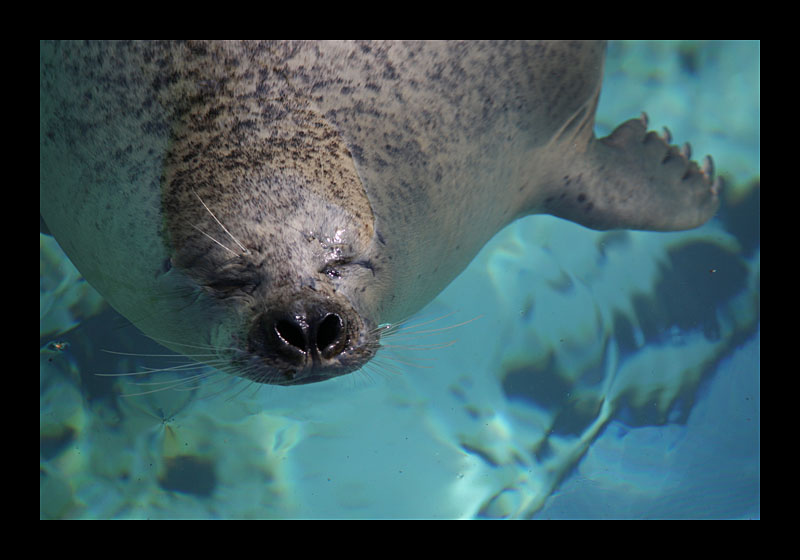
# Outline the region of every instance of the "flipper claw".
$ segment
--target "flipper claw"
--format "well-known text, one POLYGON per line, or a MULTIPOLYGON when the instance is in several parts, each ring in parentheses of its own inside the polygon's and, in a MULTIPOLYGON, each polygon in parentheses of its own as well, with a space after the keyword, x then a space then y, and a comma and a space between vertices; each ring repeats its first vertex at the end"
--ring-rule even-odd
POLYGON ((708 155, 704 158, 703 163, 702 170, 705 175, 710 181, 714 181, 714 173, 715 171, 712 156, 708 155))

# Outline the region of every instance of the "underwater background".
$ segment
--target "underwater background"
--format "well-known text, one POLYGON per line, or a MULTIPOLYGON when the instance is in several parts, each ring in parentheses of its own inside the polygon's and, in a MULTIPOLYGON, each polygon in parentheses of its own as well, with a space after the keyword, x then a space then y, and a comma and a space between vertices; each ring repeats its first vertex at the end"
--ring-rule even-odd
POLYGON ((396 519, 401 518, 760 518, 760 42, 611 42, 595 132, 603 137, 621 122, 647 111, 651 129, 669 126, 675 144, 691 141, 695 160, 710 153, 726 183, 722 208, 706 226, 685 233, 597 232, 548 216, 531 216, 509 226, 488 243, 464 273, 390 341, 406 348, 388 349, 365 370, 325 382, 294 387, 256 386, 240 380, 200 384, 195 390, 165 390, 180 373, 166 370, 145 376, 98 376, 169 368, 184 362, 145 337, 115 312, 82 279, 49 236, 40 234, 40 518, 294 518, 396 519))

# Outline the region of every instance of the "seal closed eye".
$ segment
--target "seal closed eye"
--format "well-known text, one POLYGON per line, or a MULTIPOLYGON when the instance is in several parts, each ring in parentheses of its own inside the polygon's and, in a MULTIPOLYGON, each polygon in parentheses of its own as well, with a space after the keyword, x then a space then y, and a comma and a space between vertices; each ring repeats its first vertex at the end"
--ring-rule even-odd
POLYGON ((199 346, 215 348, 211 363, 223 370, 258 382, 289 385, 321 381, 359 369, 380 349, 379 326, 411 315, 439 293, 498 230, 522 215, 547 212, 593 228, 681 229, 699 226, 716 212, 719 188, 710 159, 700 166, 663 136, 647 131, 644 117, 625 122, 606 138, 593 137, 594 116, 601 84, 605 44, 597 42, 406 42, 243 42, 51 43, 40 45, 40 213, 73 263, 113 306, 147 334, 186 355, 199 346))

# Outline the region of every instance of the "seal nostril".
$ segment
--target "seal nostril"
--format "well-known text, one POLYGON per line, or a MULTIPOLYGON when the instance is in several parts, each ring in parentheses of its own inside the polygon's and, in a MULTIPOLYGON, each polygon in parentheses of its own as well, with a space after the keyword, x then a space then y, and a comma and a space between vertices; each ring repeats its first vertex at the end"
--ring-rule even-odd
POLYGON ((276 333, 280 341, 287 345, 291 346, 303 352, 306 352, 306 339, 302 329, 297 323, 289 320, 282 319, 275 322, 274 327, 276 333))
POLYGON ((339 315, 332 313, 326 316, 319 324, 316 333, 316 344, 317 348, 324 357, 329 358, 334 356, 343 350, 345 336, 343 321, 339 315))

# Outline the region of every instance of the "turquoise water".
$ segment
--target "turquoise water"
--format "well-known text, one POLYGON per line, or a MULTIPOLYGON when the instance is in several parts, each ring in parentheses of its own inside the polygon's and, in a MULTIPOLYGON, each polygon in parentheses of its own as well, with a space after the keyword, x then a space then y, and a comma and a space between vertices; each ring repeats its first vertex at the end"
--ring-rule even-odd
POLYGON ((672 233, 594 232, 551 217, 538 216, 519 221, 499 234, 452 285, 410 324, 442 319, 405 332, 429 331, 481 317, 454 329, 408 337, 407 344, 418 347, 457 342, 445 348, 406 350, 378 367, 324 383, 290 388, 206 385, 196 392, 165 391, 124 399, 120 395, 159 387, 132 385, 129 379, 93 375, 170 366, 170 358, 108 354, 101 351, 165 354, 109 310, 97 314, 98 298, 66 268, 47 238, 40 239, 40 346, 57 339, 69 347, 40 351, 40 515, 44 518, 755 518, 760 517, 760 43, 611 43, 597 122, 598 136, 645 110, 653 128, 668 125, 676 143, 691 141, 695 158, 710 153, 728 182, 728 198, 718 218, 696 231, 672 233))

